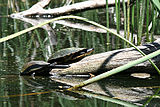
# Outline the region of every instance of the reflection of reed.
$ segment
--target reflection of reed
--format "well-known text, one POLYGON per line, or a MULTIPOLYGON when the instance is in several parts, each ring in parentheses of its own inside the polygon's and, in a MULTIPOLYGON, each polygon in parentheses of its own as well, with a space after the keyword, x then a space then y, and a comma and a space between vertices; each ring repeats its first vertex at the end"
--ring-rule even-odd
POLYGON ((117 98, 112 98, 104 95, 93 93, 85 91, 73 91, 73 92, 88 96, 88 97, 92 97, 98 99, 100 99, 104 101, 110 102, 121 105, 129 107, 140 107, 135 104, 130 103, 126 101, 118 100, 122 98, 119 98, 115 97, 117 98))

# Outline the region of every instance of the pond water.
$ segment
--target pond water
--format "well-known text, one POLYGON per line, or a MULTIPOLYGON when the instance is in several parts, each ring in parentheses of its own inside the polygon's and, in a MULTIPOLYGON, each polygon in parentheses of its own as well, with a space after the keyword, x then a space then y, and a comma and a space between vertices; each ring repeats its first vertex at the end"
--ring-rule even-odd
MULTIPOLYGON (((152 76, 146 79, 136 79, 127 75, 117 75, 104 80, 100 82, 94 84, 93 87, 86 87, 88 91, 70 92, 64 91, 63 88, 67 88, 71 86, 64 83, 60 83, 59 81, 68 81, 70 78, 61 78, 56 81, 54 77, 31 77, 23 76, 25 77, 19 76, 22 66, 27 62, 31 60, 42 60, 46 61, 52 53, 60 49, 71 47, 77 47, 94 48, 95 50, 93 54, 107 51, 119 48, 122 48, 121 45, 114 44, 116 39, 114 35, 111 39, 111 43, 109 45, 106 41, 106 34, 102 33, 91 32, 72 28, 68 27, 58 24, 57 23, 54 31, 50 32, 41 28, 34 30, 13 39, 0 44, 0 107, 10 107, 14 106, 25 107, 62 107, 79 107, 83 106, 90 107, 95 107, 130 106, 141 106, 143 105, 159 107, 160 95, 160 83, 158 80, 159 76, 152 76), (56 39, 54 38, 49 38, 48 34, 49 35, 56 35, 56 39), (55 45, 51 45, 51 40, 56 41, 55 45), (95 86, 97 90, 94 90, 95 86), (102 93, 103 90, 106 93, 102 93)), ((8 1, 0 1, 0 14, 2 17, 0 17, 0 36, 1 38, 6 36, 17 32, 32 26, 32 25, 19 20, 13 19, 9 17, 4 17, 15 12, 15 10, 22 11, 30 7, 38 1, 36 0, 34 2, 31 0, 14 1, 10 0, 8 1)), ((105 16, 104 9, 96 9, 85 12, 78 13, 77 15, 82 16, 100 23, 100 24, 104 24, 105 16)), ((52 8, 62 6, 62 1, 54 0, 49 6, 52 8)), ((71 85, 78 83, 80 81, 84 80, 71 78, 75 83, 71 85)), ((55 27, 54 22, 50 26, 55 27)))

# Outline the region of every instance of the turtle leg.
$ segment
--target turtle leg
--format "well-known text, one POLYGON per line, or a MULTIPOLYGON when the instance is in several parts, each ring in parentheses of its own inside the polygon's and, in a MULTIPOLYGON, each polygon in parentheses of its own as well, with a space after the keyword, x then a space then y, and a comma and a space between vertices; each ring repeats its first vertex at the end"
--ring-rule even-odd
POLYGON ((54 68, 69 68, 71 66, 69 65, 55 65, 54 68))
POLYGON ((35 72, 31 74, 32 78, 35 79, 35 72))
POLYGON ((66 74, 68 75, 63 75, 67 77, 72 77, 85 78, 92 78, 96 75, 94 75, 90 73, 88 74, 84 74, 80 75, 78 74, 72 75, 72 74, 70 75, 66 74))
POLYGON ((71 66, 69 65, 58 65, 55 63, 53 63, 49 65, 51 68, 69 68, 71 66))
POLYGON ((78 75, 74 74, 76 75, 63 75, 66 77, 73 77, 77 78, 75 77, 80 78, 90 78, 92 76, 88 75, 80 75, 76 74, 78 75))

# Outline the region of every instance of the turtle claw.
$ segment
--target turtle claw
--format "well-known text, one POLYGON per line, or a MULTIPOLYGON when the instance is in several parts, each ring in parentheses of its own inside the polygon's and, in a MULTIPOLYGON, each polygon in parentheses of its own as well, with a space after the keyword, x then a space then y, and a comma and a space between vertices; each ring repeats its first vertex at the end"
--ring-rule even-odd
POLYGON ((90 77, 91 78, 95 77, 95 75, 91 73, 89 73, 90 77))

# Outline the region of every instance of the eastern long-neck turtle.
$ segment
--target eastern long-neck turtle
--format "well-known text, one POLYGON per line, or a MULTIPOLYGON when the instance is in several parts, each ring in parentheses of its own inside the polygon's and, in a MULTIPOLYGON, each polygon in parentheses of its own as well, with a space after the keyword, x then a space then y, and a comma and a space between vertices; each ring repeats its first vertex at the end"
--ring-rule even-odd
POLYGON ((60 50, 55 53, 49 58, 48 63, 64 64, 69 64, 79 61, 84 58, 84 57, 88 55, 92 52, 93 52, 94 49, 92 48, 88 49, 84 48, 66 48, 61 50, 60 50))
POLYGON ((33 76, 37 75, 41 76, 45 76, 48 75, 46 76, 50 75, 49 72, 54 68, 67 68, 70 66, 68 65, 55 65, 55 63, 50 64, 50 63, 43 61, 31 61, 27 63, 23 66, 21 73, 19 74, 22 75, 35 75, 33 76))
POLYGON ((93 48, 89 49, 81 48, 67 48, 60 50, 53 54, 51 58, 47 61, 49 62, 41 61, 31 61, 25 64, 21 71, 20 75, 32 75, 36 76, 34 75, 46 76, 50 75, 49 73, 52 69, 57 68, 67 68, 71 66, 67 65, 75 62, 76 62, 80 60, 91 53, 94 49, 93 48))

